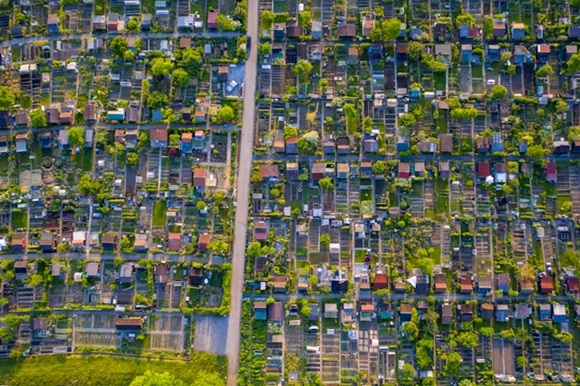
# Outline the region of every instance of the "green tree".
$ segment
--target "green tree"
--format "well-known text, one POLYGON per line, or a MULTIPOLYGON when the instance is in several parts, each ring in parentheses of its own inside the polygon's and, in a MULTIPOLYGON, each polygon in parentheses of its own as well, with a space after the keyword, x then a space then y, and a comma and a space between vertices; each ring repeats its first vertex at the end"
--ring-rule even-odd
POLYGON ((9 87, 5 86, 1 86, 0 89, 0 111, 7 111, 13 108, 15 101, 15 96, 14 94, 9 87))
POLYGON ((553 74, 555 72, 550 64, 545 64, 545 65, 539 68, 536 72, 536 76, 539 78, 546 78, 553 74))
POLYGON ((74 148, 81 148, 84 146, 85 140, 85 135, 84 128, 80 127, 72 127, 68 132, 68 138, 70 146, 74 148))
POLYGON ((433 363, 433 352, 432 354, 433 346, 433 342, 432 338, 426 338, 417 342, 416 347, 416 362, 419 367, 423 369, 426 369, 431 367, 433 363))
POLYGON ((515 333, 513 329, 509 328, 511 329, 505 329, 500 332, 501 337, 506 340, 511 339, 512 339, 515 337, 515 333))
POLYGON ((300 304, 300 312, 303 318, 308 318, 312 312, 312 308, 309 305, 307 299, 301 299, 300 304))
POLYGON ((167 106, 169 102, 169 97, 166 93, 162 93, 158 91, 154 91, 147 96, 147 106, 152 109, 155 109, 167 106))
POLYGON ((516 363, 517 363, 519 367, 524 368, 526 368, 528 365, 528 359, 524 356, 520 356, 516 359, 516 363))
POLYGON ((324 189, 328 190, 332 190, 334 189, 334 185, 333 180, 329 177, 325 177, 319 180, 319 186, 324 189))
POLYGON ((372 169, 373 174, 377 175, 381 175, 385 173, 386 171, 386 162, 381 160, 378 160, 373 164, 372 169))
POLYGON ((430 70, 437 73, 444 72, 446 72, 448 68, 446 63, 437 60, 431 55, 427 54, 423 54, 422 57, 422 61, 425 66, 430 70))
POLYGON ((260 25, 261 29, 270 29, 275 19, 275 17, 274 13, 268 10, 264 10, 261 14, 260 19, 260 25))
POLYGON ((123 60, 128 61, 132 61, 135 57, 135 56, 134 52, 128 49, 123 54, 123 60))
POLYGON ((298 77, 300 82, 308 82, 311 72, 312 72, 313 66, 309 61, 302 59, 294 66, 293 71, 298 77))
POLYGON ((507 88, 505 86, 501 85, 495 85, 490 90, 492 98, 498 100, 502 100, 507 96, 508 92, 507 88))
POLYGON ((328 233, 324 233, 320 235, 320 244, 325 246, 328 247, 331 241, 330 235, 328 233))
POLYGON ((407 52, 408 57, 410 61, 417 62, 420 60, 423 54, 424 50, 424 44, 420 42, 414 41, 412 41, 408 43, 407 52))
POLYGON ((570 214, 572 211, 572 206, 573 206, 571 201, 566 201, 561 205, 560 209, 560 213, 565 214, 570 214))
POLYGON ((42 127, 46 127, 47 125, 47 119, 45 113, 40 109, 35 109, 30 111, 29 115, 32 127, 37 128, 42 127))
POLYGON ((460 354, 456 353, 457 352, 452 352, 446 356, 446 363, 444 367, 444 372, 449 376, 455 377, 458 375, 461 364, 461 362, 462 358, 461 358, 460 354))
POLYGON ((190 75, 194 75, 198 70, 202 62, 202 52, 200 48, 186 47, 181 53, 181 65, 190 75))
POLYGON ((568 105, 566 101, 562 99, 558 98, 554 98, 552 101, 552 104, 553 102, 557 114, 562 114, 568 111, 568 105))
POLYGON ((450 114, 451 119, 462 120, 469 120, 475 118, 479 114, 477 109, 472 107, 470 108, 461 108, 453 109, 450 114))
POLYGON ((82 174, 79 181, 77 185, 77 189, 80 194, 84 196, 95 196, 101 193, 102 187, 100 180, 92 180, 88 174, 82 174))
POLYGON ((285 127, 284 132, 284 139, 287 140, 291 138, 294 138, 298 136, 298 132, 296 127, 288 125, 288 126, 285 127))
POLYGON ((140 30, 140 26, 139 22, 134 18, 132 18, 127 22, 126 27, 126 29, 131 32, 137 32, 140 30))
POLYGON ((415 323, 411 321, 406 321, 401 328, 401 332, 407 335, 407 337, 409 341, 413 341, 418 337, 419 333, 419 329, 415 323))
POLYGON ((527 150, 526 153, 526 157, 532 158, 536 160, 538 160, 542 159, 545 153, 545 151, 542 145, 530 145, 527 150))
POLYGON ((423 379, 421 383, 421 386, 436 386, 436 383, 434 378, 432 377, 427 377, 423 379))
POLYGON ((398 118, 398 122, 400 127, 403 127, 408 129, 416 126, 416 119, 414 115, 409 113, 407 113, 398 118))
POLYGON ((383 21, 381 24, 383 39, 386 41, 393 41, 399 36, 401 28, 401 21, 397 18, 393 18, 383 21))
POLYGON ((500 54, 500 60, 504 65, 508 62, 507 61, 511 60, 512 55, 511 51, 505 51, 500 54))
POLYGON ((456 19, 457 25, 462 26, 467 26, 471 27, 475 25, 476 22, 474 17, 469 13, 464 13, 459 15, 458 15, 456 19))
POLYGON ((176 133, 169 135, 169 147, 172 148, 179 148, 180 146, 180 135, 176 133))
POLYGON ((185 86, 189 83, 190 79, 190 76, 187 71, 182 68, 177 68, 173 73, 172 75, 173 83, 176 87, 181 88, 185 86))
POLYGON ((458 343, 463 346, 468 348, 472 348, 478 346, 479 342, 479 338, 477 334, 473 332, 466 332, 464 331, 459 334, 456 338, 457 343, 458 343))
POLYGON ((580 53, 576 53, 575 55, 574 53, 566 63, 566 71, 569 75, 573 75, 579 71, 580 71, 580 53))
POLYGON ((218 30, 223 31, 230 31, 228 32, 235 31, 238 27, 239 29, 240 23, 236 22, 230 18, 220 13, 216 18, 216 22, 218 26, 218 30))
POLYGON ((259 241, 254 241, 248 246, 246 251, 246 255, 249 259, 253 260, 261 256, 261 245, 259 241))
POLYGON ((230 106, 229 105, 225 105, 220 108, 217 113, 217 117, 219 122, 222 123, 228 123, 232 122, 235 118, 235 113, 234 109, 230 106))
POLYGON ((252 172, 251 178, 251 182, 255 184, 259 184, 263 179, 261 174, 259 170, 256 170, 252 172))
POLYGON ((297 147, 300 154, 314 154, 316 151, 316 147, 318 146, 318 142, 320 138, 317 131, 312 130, 308 132, 298 139, 297 147))
POLYGON ((425 274, 429 276, 433 274, 434 260, 430 257, 425 257, 418 259, 416 263, 416 268, 419 268, 425 274))
POLYGON ((297 144, 297 149, 299 154, 311 155, 315 153, 317 145, 303 137, 302 137, 298 139, 297 144))
POLYGON ((258 45, 258 50, 259 54, 263 56, 266 55, 270 54, 270 48, 271 50, 270 44, 269 42, 265 42, 258 45))
POLYGON ((310 9, 305 9, 304 11, 299 14, 299 25, 304 28, 310 28, 311 24, 312 16, 310 9))
POLYGON ((201 200, 196 203, 196 208, 198 211, 202 211, 206 209, 207 208, 207 204, 203 201, 201 200))
POLYGON ((123 58, 123 56, 125 52, 128 48, 128 44, 127 39, 122 36, 117 36, 109 41, 109 47, 116 58, 123 58))
POLYGON ((157 57, 152 60, 151 65, 151 70, 153 75, 159 77, 167 76, 172 72, 173 68, 173 63, 169 59, 161 57, 157 57))
POLYGON ((131 382, 130 386, 187 386, 184 382, 167 372, 163 373, 155 373, 148 370, 142 375, 137 377, 131 382))
POLYGON ((195 380, 191 386, 226 386, 226 381, 222 378, 221 378, 219 374, 214 372, 201 371, 197 375, 195 380))
POLYGON ((207 249, 212 252, 212 253, 217 255, 224 256, 229 252, 229 244, 222 240, 213 240, 208 244, 207 249))
POLYGON ((13 329, 6 327, 8 326, 2 326, 4 327, 0 327, 0 342, 5 343, 9 343, 15 340, 16 335, 13 329))
POLYGON ((402 380, 406 382, 410 382, 414 379, 415 375, 415 368, 409 363, 405 363, 402 368, 401 371, 401 376, 402 380))

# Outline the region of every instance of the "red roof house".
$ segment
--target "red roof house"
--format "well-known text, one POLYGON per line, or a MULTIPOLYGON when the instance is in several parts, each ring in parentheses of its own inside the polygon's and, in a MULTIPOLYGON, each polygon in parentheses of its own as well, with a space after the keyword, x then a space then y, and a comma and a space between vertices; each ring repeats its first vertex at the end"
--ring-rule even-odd
POLYGON ((578 277, 572 276, 571 276, 566 279, 566 286, 567 292, 573 294, 577 294, 580 292, 579 289, 579 281, 578 277))
POLYGON ((205 252, 207 249, 207 247, 211 241, 211 235, 207 233, 202 233, 204 234, 200 234, 198 240, 198 251, 201 252, 205 252))
POLYGON ((480 178, 484 178, 484 179, 491 175, 491 168, 489 163, 487 162, 479 162, 478 165, 478 175, 480 178))
POLYGON ((552 278, 553 277, 545 276, 540 278, 540 293, 543 294, 549 294, 553 292, 554 290, 554 284, 552 278))
POLYGON ((268 240, 268 225, 266 222, 262 221, 258 221, 255 226, 254 229, 254 239, 257 241, 264 241, 268 240))
POLYGON ((555 162, 548 162, 545 167, 545 171, 546 179, 549 182, 556 182, 557 180, 557 166, 555 162))
POLYGON ((179 252, 181 248, 181 234, 179 233, 169 233, 168 238, 168 247, 169 251, 175 252, 179 252))
POLYGON ((374 290, 386 289, 387 287, 387 274, 385 273, 376 273, 375 276, 373 286, 374 290))
POLYGON ((212 10, 208 13, 207 24, 209 29, 218 29, 217 18, 219 11, 215 9, 213 10, 212 10))

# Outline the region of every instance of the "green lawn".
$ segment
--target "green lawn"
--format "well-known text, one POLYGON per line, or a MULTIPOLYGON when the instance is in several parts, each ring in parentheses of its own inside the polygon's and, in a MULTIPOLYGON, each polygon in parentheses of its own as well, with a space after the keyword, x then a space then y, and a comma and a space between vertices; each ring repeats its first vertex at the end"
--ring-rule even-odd
POLYGON ((12 225, 12 229, 15 230, 19 228, 27 229, 28 225, 28 216, 26 211, 24 210, 13 210, 11 214, 12 225))
POLYGON ((291 207, 292 211, 296 210, 297 209, 300 211, 302 211, 302 202, 299 200, 292 200, 291 203, 291 207))
POLYGON ((435 89, 437 90, 444 91, 446 88, 446 73, 444 72, 437 72, 439 73, 434 73, 434 81, 435 89))
POLYGON ((92 149, 84 149, 80 152, 75 154, 74 157, 74 161, 76 168, 79 168, 85 171, 91 171, 92 169, 92 159, 93 153, 92 149))
POLYGON ((0 360, 0 383, 17 386, 38 385, 41 378, 43 386, 62 385, 79 385, 90 386, 94 385, 121 386, 129 385, 133 379, 148 370, 159 373, 168 372, 188 384, 194 383, 200 371, 216 372, 225 378, 227 371, 227 358, 193 351, 191 361, 166 361, 112 357, 93 355, 84 357, 59 355, 41 356, 32 357, 22 360, 0 360))
POLYGON ((5 176, 7 176, 9 171, 9 162, 7 154, 6 156, 4 156, 0 157, 0 175, 5 176))
POLYGON ((430 255, 433 259, 436 265, 441 263, 441 249, 437 247, 433 247, 432 249, 433 251, 430 255))
POLYGON ((161 200, 156 202, 155 201, 153 208, 153 218, 152 225, 155 226, 165 226, 166 224, 166 216, 167 205, 165 200, 161 200))
POLYGON ((482 65, 472 65, 472 78, 478 79, 482 79, 483 77, 483 69, 482 65))
POLYGON ((274 13, 283 13, 287 11, 287 3, 284 1, 274 1, 274 13))
POLYGON ((142 4, 144 9, 145 9, 150 13, 154 13, 155 9, 155 1, 153 0, 144 0, 142 4))
POLYGON ((571 196, 569 195, 558 195, 557 198, 557 210, 559 214, 562 214, 562 210, 561 209, 563 205, 567 202, 571 202, 571 196))
POLYGON ((437 179, 436 184, 436 190, 435 194, 437 198, 437 212, 438 214, 442 213, 447 214, 449 213, 449 184, 447 180, 437 179))
MULTIPOLYGON (((95 12, 93 13, 96 15, 103 15, 107 14, 108 2, 109 1, 103 0, 96 0, 94 8, 95 12)), ((154 0, 153 2, 153 7, 152 7, 147 11, 152 12, 154 11, 154 0)))
POLYGON ((423 195, 423 182, 414 180, 412 183, 412 195, 415 197, 422 197, 423 195))
POLYGON ((448 131, 448 123, 449 119, 447 110, 439 110, 439 119, 438 123, 439 131, 445 133, 449 132, 448 131))
POLYGON ((355 262, 358 263, 364 263, 364 261, 366 254, 366 250, 362 249, 358 249, 356 250, 355 251, 355 262))
POLYGON ((208 11, 212 9, 218 9, 218 7, 219 5, 217 0, 208 0, 206 4, 207 4, 207 9, 208 11))
POLYGON ((318 265, 324 263, 328 263, 328 256, 329 256, 328 252, 311 252, 309 255, 309 260, 311 264, 318 265))
POLYGON ((372 194, 370 189, 361 189, 361 200, 364 201, 368 201, 372 200, 372 194))

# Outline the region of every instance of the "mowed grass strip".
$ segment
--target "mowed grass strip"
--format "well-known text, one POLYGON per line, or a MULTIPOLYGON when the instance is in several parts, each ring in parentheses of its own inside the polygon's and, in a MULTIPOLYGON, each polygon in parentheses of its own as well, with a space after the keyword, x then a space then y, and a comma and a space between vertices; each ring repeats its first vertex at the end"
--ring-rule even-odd
POLYGON ((72 385, 95 386, 99 385, 114 386, 128 386, 135 377, 141 375, 148 370, 159 373, 168 372, 188 384, 192 384, 201 371, 218 373, 225 379, 227 372, 227 361, 224 357, 198 352, 194 352, 190 361, 161 360, 134 359, 100 355, 80 356, 50 355, 34 357, 18 360, 0 360, 0 384, 12 386, 32 386, 41 384, 45 386, 60 385, 72 385))

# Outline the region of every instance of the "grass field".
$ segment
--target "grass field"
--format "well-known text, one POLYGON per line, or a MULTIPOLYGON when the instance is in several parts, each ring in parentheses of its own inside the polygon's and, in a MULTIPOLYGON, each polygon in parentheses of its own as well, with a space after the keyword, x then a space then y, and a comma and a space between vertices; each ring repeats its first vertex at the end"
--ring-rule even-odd
POLYGON ((440 110, 439 113, 439 118, 438 125, 440 132, 447 133, 448 131, 448 120, 449 122, 448 112, 445 110, 440 110))
POLYGON ((165 226, 166 224, 166 218, 167 214, 166 213, 167 205, 165 200, 161 200, 156 202, 155 201, 153 208, 153 216, 152 225, 155 226, 165 226))
POLYGON ((437 179, 435 188, 436 186, 437 208, 436 207, 438 215, 442 213, 445 214, 449 214, 449 181, 441 179, 437 179))
POLYGON ((9 169, 9 163, 8 156, 4 156, 0 157, 0 175, 4 176, 8 175, 9 169))
POLYGON ((446 88, 446 73, 434 73, 434 77, 435 87, 436 90, 444 91, 446 88))
POLYGON ((225 377, 227 370, 227 362, 225 358, 204 353, 194 352, 190 361, 165 361, 99 356, 92 355, 87 357, 56 355, 32 357, 22 360, 0 360, 0 384, 15 386, 37 385, 40 383, 45 386, 60 385, 79 385, 90 386, 94 385, 121 386, 129 385, 133 379, 148 370, 159 373, 168 372, 188 384, 193 383, 200 371, 216 372, 225 377))
POLYGON ((23 210, 19 211, 13 211, 11 214, 12 225, 12 229, 15 230, 21 228, 26 229, 28 226, 28 221, 27 212, 23 210))
POLYGON ((483 66, 481 65, 472 65, 472 78, 478 79, 482 79, 483 77, 483 66))
POLYGON ((77 152, 74 156, 74 161, 76 168, 79 168, 85 171, 91 171, 92 169, 93 160, 92 159, 93 153, 92 149, 84 149, 78 153, 77 152))

